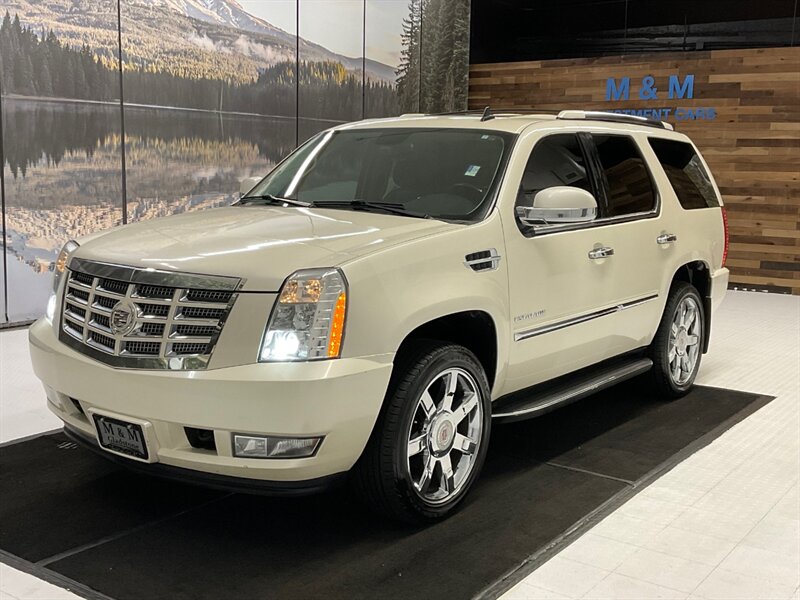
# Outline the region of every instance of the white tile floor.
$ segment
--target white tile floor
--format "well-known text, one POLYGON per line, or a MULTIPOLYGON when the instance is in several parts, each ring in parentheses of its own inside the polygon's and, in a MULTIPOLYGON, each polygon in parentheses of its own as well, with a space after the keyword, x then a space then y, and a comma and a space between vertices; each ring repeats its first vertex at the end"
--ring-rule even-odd
MULTIPOLYGON (((707 600, 800 599, 800 370, 800 298, 731 291, 714 321, 711 350, 703 359, 699 383, 774 395, 776 400, 740 423, 651 485, 521 582, 504 596, 506 600, 561 598, 631 599, 670 598, 707 600)), ((25 330, 0 332, 0 443, 60 426, 44 407, 42 392, 29 366, 25 330)), ((0 600, 69 599, 77 596, 5 565, 0 565, 0 600)))
POLYGON ((800 599, 800 493, 800 298, 731 291, 714 321, 710 353, 704 357, 698 383, 774 395, 777 399, 737 425, 644 490, 508 592, 503 599, 586 598, 683 598, 713 600, 800 599))

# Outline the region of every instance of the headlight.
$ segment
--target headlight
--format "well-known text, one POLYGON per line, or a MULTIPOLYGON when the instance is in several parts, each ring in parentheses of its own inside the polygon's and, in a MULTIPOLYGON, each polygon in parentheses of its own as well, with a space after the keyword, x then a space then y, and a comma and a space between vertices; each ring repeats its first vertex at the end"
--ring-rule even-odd
POLYGON ((346 282, 342 273, 336 269, 309 269, 295 272, 284 282, 265 332, 260 352, 260 361, 289 361, 339 358, 344 328, 347 298, 346 282))
POLYGON ((76 241, 69 240, 62 248, 56 260, 54 267, 53 290, 57 292, 61 278, 66 270, 69 258, 74 251, 78 249, 79 245, 76 241))

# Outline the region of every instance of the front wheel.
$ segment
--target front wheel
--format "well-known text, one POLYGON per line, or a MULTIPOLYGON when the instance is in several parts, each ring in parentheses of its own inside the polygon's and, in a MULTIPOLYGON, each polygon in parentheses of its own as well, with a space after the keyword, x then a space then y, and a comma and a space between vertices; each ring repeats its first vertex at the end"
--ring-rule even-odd
POLYGON ((477 477, 484 461, 489 439, 491 420, 490 394, 484 370, 474 355, 466 348, 458 345, 433 342, 422 342, 399 357, 381 415, 365 451, 354 469, 353 478, 356 489, 369 506, 389 516, 408 522, 420 523, 438 520, 450 514, 462 500, 477 477))
POLYGON ((685 282, 677 282, 671 289, 661 322, 648 352, 654 364, 652 374, 655 390, 662 398, 673 399, 681 397, 690 391, 698 372, 706 333, 704 328, 705 318, 702 300, 695 287, 685 282))

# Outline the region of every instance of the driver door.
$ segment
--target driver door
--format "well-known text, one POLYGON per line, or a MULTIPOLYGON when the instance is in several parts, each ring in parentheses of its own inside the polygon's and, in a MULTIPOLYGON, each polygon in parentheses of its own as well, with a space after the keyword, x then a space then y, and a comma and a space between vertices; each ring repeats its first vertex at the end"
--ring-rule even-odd
POLYGON ((527 225, 520 220, 518 207, 535 206, 534 197, 541 190, 558 186, 571 186, 590 192, 597 200, 601 186, 590 166, 588 147, 577 132, 528 137, 529 158, 520 179, 518 196, 513 212, 504 209, 503 216, 506 233, 512 336, 506 392, 515 391, 592 364, 614 353, 614 332, 608 321, 594 317, 616 304, 617 298, 616 283, 621 279, 620 265, 612 256, 604 257, 602 249, 615 247, 613 228, 601 226, 596 222, 527 225))

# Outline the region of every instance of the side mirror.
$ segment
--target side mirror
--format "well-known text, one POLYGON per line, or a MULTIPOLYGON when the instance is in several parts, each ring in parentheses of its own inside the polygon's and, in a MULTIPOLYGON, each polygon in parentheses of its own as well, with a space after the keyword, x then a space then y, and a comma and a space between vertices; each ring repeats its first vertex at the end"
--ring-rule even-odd
POLYGON ((257 176, 255 177, 249 177, 242 180, 240 184, 240 191, 241 195, 245 195, 253 189, 263 178, 257 176))
POLYGON ((527 225, 537 225, 583 223, 593 221, 597 215, 597 202, 591 193, 579 188, 568 186, 556 186, 539 191, 534 197, 533 207, 517 206, 517 213, 520 220, 527 225))

